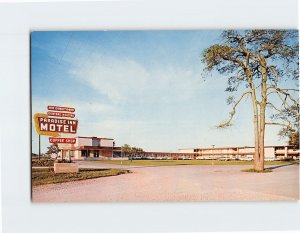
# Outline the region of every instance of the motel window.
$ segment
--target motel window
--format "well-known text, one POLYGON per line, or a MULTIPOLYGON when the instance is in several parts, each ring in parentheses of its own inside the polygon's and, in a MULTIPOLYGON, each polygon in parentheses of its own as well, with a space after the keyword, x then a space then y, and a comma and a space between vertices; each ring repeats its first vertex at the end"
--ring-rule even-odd
POLYGON ((82 157, 87 157, 88 154, 86 150, 83 150, 82 153, 82 157))

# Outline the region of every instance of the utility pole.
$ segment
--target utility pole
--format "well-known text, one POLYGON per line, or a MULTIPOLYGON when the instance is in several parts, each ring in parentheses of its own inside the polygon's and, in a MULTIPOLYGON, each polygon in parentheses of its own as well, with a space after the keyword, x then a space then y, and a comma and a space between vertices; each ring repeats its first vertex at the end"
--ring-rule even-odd
POLYGON ((123 163, 123 159, 122 161, 123 157, 123 148, 121 146, 121 166, 123 163))

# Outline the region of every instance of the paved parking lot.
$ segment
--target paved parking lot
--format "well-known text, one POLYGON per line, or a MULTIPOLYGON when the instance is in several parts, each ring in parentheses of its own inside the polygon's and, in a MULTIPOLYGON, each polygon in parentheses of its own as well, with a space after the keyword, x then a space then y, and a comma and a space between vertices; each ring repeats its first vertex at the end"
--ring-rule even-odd
POLYGON ((240 172, 241 169, 249 168, 249 166, 237 165, 196 165, 176 166, 154 167, 135 167, 105 164, 89 162, 80 162, 80 167, 121 167, 125 169, 130 169, 132 173, 111 177, 106 177, 87 180, 33 187, 32 197, 34 202, 113 202, 176 201, 261 201, 270 200, 291 201, 299 199, 299 165, 278 165, 268 166, 274 168, 272 173, 252 173, 240 172))

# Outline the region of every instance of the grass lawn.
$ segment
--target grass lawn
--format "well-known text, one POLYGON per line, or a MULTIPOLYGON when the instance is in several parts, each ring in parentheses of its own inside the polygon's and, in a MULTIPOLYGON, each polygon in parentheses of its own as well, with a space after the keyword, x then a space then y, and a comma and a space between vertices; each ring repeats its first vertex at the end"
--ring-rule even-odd
POLYGON ((255 170, 254 168, 249 168, 251 169, 244 169, 240 171, 245 172, 260 173, 265 173, 272 172, 272 170, 270 169, 265 169, 262 171, 255 170))
POLYGON ((60 183, 72 181, 89 179, 101 177, 112 176, 114 176, 127 173, 129 172, 128 170, 114 169, 107 169, 89 168, 79 169, 79 173, 67 173, 55 174, 53 168, 43 168, 37 169, 33 168, 32 171, 32 186, 36 186, 40 185, 49 184, 60 183))
MULTIPOLYGON (((164 166, 185 165, 252 165, 254 161, 229 161, 209 160, 133 160, 132 162, 129 160, 123 160, 122 163, 123 165, 127 165, 148 166, 164 166)), ((97 160, 93 161, 88 161, 91 162, 100 163, 115 164, 119 165, 121 164, 121 160, 97 160)), ((268 165, 274 165, 287 164, 292 162, 284 161, 266 161, 265 164, 268 165)))

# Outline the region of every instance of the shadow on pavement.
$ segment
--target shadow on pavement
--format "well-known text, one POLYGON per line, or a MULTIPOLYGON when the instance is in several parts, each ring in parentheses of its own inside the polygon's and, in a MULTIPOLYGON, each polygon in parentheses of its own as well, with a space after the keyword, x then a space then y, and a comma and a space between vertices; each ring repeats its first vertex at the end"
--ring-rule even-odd
POLYGON ((271 170, 272 170, 282 167, 294 165, 299 165, 299 162, 295 162, 297 163, 292 163, 279 165, 270 167, 267 168, 271 170))

